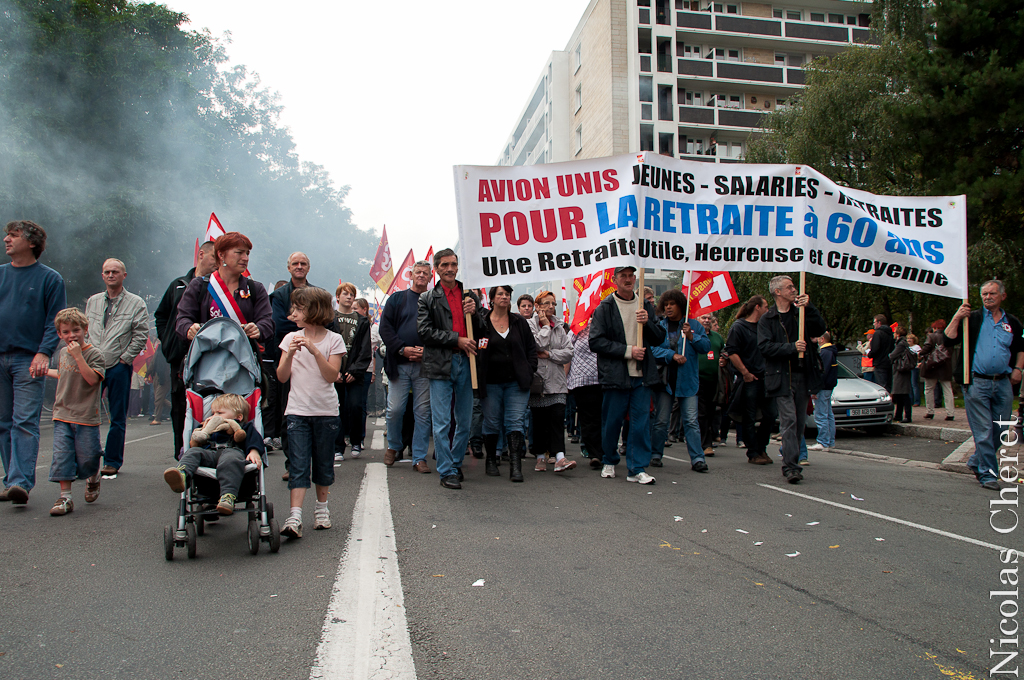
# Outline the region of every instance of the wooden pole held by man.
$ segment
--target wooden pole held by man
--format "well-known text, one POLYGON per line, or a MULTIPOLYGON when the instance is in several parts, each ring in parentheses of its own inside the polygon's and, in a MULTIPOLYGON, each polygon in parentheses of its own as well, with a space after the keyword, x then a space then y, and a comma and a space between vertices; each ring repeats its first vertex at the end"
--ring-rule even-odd
MULTIPOLYGON (((805 332, 805 307, 801 305, 798 309, 798 336, 797 340, 804 340, 805 332)), ((804 295, 806 287, 806 273, 801 270, 799 280, 800 284, 799 295, 804 295)), ((798 353, 798 358, 803 359, 805 353, 802 351, 798 353)))
MULTIPOLYGON (((969 367, 970 350, 969 345, 969 315, 963 318, 963 330, 962 328, 963 337, 962 341, 963 343, 963 385, 971 384, 971 377, 969 367)), ((968 298, 963 298, 963 304, 968 304, 968 298)))
MULTIPOLYGON (((645 305, 644 288, 644 267, 639 268, 637 289, 634 294, 639 296, 638 309, 644 309, 645 305)), ((643 334, 643 324, 638 322, 637 339, 637 347, 644 347, 643 334)))

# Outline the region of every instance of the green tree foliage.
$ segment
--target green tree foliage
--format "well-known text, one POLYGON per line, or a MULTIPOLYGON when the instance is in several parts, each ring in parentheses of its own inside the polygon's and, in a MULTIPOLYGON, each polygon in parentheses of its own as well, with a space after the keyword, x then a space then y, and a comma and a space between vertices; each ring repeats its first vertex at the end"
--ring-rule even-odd
MULTIPOLYGON (((968 257, 972 285, 991 278, 1004 278, 1010 291, 1009 308, 1019 310, 1024 297, 1021 257, 1024 240, 1021 227, 1024 196, 1020 168, 1024 152, 1024 116, 1020 104, 1024 90, 1024 4, 1023 0, 936 1, 925 6, 918 0, 883 0, 874 3, 873 19, 878 46, 853 47, 834 57, 818 59, 807 67, 807 86, 790 109, 768 115, 762 134, 751 140, 746 161, 809 164, 841 185, 887 195, 954 195, 963 193, 968 195, 968 257)), ((810 276, 808 289, 816 300, 833 300, 840 314, 827 316, 830 323, 851 328, 869 327, 872 315, 881 312, 904 323, 913 312, 915 331, 937 317, 950 318, 957 301, 890 288, 810 276)), ((762 282, 738 274, 738 287, 762 282)))
POLYGON ((256 278, 270 284, 286 275, 284 264, 288 253, 302 249, 313 257, 313 280, 328 287, 334 275, 369 284, 361 258, 373 250, 376 238, 354 227, 344 201, 348 187, 337 188, 322 167, 300 161, 288 131, 279 123, 280 103, 241 66, 228 68, 224 46, 206 33, 182 30, 186 17, 159 4, 138 4, 122 0, 0 0, 0 190, 1 220, 32 219, 46 227, 50 237, 44 261, 65 275, 72 303, 101 288, 99 270, 104 257, 118 257, 128 263, 130 289, 159 296, 169 280, 190 268, 196 236, 202 236, 210 211, 216 211, 226 229, 244 232, 255 243, 249 267, 256 278))

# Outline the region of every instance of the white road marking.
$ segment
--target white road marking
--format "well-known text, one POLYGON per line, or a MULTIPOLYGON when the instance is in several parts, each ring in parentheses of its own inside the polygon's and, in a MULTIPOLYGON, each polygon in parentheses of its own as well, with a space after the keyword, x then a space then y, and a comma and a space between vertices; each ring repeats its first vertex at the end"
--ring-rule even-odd
POLYGON ((310 679, 359 680, 371 678, 388 678, 402 680, 415 680, 416 676, 400 578, 385 465, 368 462, 353 513, 353 520, 345 550, 339 566, 331 600, 325 619, 316 659, 310 673, 310 679))
POLYGON ((1001 551, 1009 550, 1009 548, 986 542, 901 519, 866 510, 848 505, 811 496, 771 485, 759 483, 759 486, 794 496, 817 502, 899 524, 979 546, 1001 551))
POLYGON ((382 430, 376 430, 373 434, 371 442, 371 450, 385 450, 384 433, 382 430))
POLYGON ((386 421, 384 417, 377 417, 375 421, 375 425, 381 427, 379 426, 384 426, 386 421))

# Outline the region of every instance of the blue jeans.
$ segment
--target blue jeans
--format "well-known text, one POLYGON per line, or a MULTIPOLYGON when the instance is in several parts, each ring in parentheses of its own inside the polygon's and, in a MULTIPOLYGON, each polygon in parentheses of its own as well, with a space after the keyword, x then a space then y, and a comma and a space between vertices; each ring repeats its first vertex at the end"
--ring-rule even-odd
POLYGON ((402 451, 402 424, 411 395, 415 424, 412 442, 412 459, 414 464, 421 461, 425 461, 429 445, 431 417, 430 408, 430 381, 422 375, 420 362, 398 363, 398 376, 390 382, 386 415, 388 448, 397 451, 402 451))
POLYGON ((103 385, 107 392, 111 423, 107 435, 104 454, 104 464, 118 469, 123 465, 127 414, 131 383, 132 365, 119 362, 113 366, 106 369, 103 385))
POLYGON ((18 486, 29 492, 34 486, 39 444, 39 422, 43 397, 44 379, 31 377, 28 370, 35 354, 23 352, 0 353, 0 456, 5 472, 3 483, 5 487, 18 486))
POLYGON ((287 462, 289 472, 288 489, 310 488, 310 481, 319 486, 330 486, 334 480, 334 445, 340 425, 340 416, 310 416, 286 415, 289 443, 289 456, 287 462))
POLYGON ((997 457, 997 451, 1001 445, 999 438, 1000 433, 1009 428, 1013 396, 1013 386, 1008 379, 994 381, 974 376, 971 384, 963 386, 967 418, 975 441, 975 452, 968 461, 968 467, 979 472, 979 481, 983 483, 997 480, 999 467, 997 457))
POLYGON ((833 409, 831 403, 832 389, 828 390, 820 390, 814 398, 814 420, 817 427, 817 442, 825 447, 830 448, 835 446, 835 434, 836 428, 833 409))
POLYGON ((505 433, 523 431, 524 416, 531 392, 520 388, 517 382, 497 384, 487 384, 486 389, 486 396, 482 403, 483 418, 482 431, 485 436, 500 434, 504 428, 505 433))
POLYGON ((95 475, 99 471, 102 452, 100 445, 99 426, 77 424, 54 420, 53 447, 53 457, 48 480, 52 482, 83 480, 95 475))
POLYGON ((799 452, 798 461, 804 461, 808 460, 808 453, 805 436, 801 435, 800 440, 800 445, 799 452))
POLYGON ((706 462, 703 449, 698 419, 698 396, 675 398, 667 391, 655 393, 655 422, 652 433, 652 457, 661 458, 663 454, 673 402, 678 400, 680 407, 680 418, 684 441, 692 464, 699 462, 706 462))
POLYGON ((473 398, 469 362, 466 356, 460 352, 454 352, 451 361, 451 372, 448 379, 430 379, 430 401, 435 452, 437 461, 437 471, 441 478, 457 474, 457 469, 461 468, 469 438, 472 418, 473 398), (452 409, 454 399, 455 432, 451 439, 452 409))
POLYGON ((631 384, 630 389, 604 389, 602 408, 603 432, 602 437, 604 465, 616 465, 620 460, 618 453, 618 438, 628 411, 630 419, 630 427, 626 450, 627 472, 632 476, 644 472, 652 457, 651 440, 651 430, 649 422, 651 399, 651 389, 643 385, 643 379, 639 377, 630 378, 631 384))

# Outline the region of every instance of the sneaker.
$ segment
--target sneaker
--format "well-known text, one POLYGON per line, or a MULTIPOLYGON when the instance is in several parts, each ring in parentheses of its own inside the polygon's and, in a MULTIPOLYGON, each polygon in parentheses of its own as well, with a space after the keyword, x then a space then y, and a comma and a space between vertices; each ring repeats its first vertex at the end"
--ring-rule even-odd
POLYGON ((332 525, 329 512, 329 508, 316 509, 314 513, 314 530, 323 530, 330 529, 332 525))
POLYGON ((300 520, 294 517, 290 517, 285 521, 281 531, 282 535, 298 539, 302 537, 302 524, 300 520))
POLYGON ((577 462, 566 457, 564 457, 555 463, 554 472, 561 472, 573 469, 577 466, 577 462))
POLYGON ((810 464, 809 460, 808 459, 804 459, 799 461, 799 465, 804 466, 809 466, 810 464))
POLYGON ((86 503, 93 503, 98 499, 101 485, 101 475, 98 473, 86 479, 86 490, 84 496, 86 503))
POLYGON ((590 458, 590 465, 591 469, 596 470, 602 468, 602 462, 600 458, 590 458))
POLYGON ((601 473, 601 478, 615 478, 615 467, 612 465, 603 465, 601 473))
POLYGON ((928 413, 923 417, 928 420, 934 419, 934 413, 928 413))
POLYGON ((343 462, 344 462, 345 458, 344 459, 344 454, 340 452, 336 452, 334 458, 334 462, 338 463, 343 462))
POLYGON ((350 457, 353 459, 357 459, 361 456, 362 449, 361 445, 352 445, 350 457))
POLYGON ((17 485, 8 486, 7 492, 8 498, 11 503, 17 505, 26 505, 29 498, 29 493, 23 488, 17 485))
POLYGON ((274 449, 273 438, 269 437, 265 437, 263 440, 265 447, 268 453, 274 449))
POLYGON ((945 417, 945 421, 952 421, 954 420, 954 416, 948 415, 945 417))
POLYGON ((703 461, 696 461, 691 466, 692 470, 699 473, 706 473, 709 469, 707 464, 703 461))
POLYGON ((705 456, 713 456, 715 455, 714 448, 712 447, 706 447, 703 452, 705 456))
POLYGON ((112 466, 108 465, 104 465, 101 470, 101 475, 109 477, 118 475, 118 469, 112 466))
POLYGON ((219 514, 227 516, 228 515, 232 515, 234 511, 236 496, 232 494, 223 494, 220 498, 216 507, 219 514))
POLYGON ((807 451, 824 451, 828 450, 828 448, 819 443, 815 443, 807 447, 807 451))
POLYGON ((283 449, 283 445, 282 440, 280 437, 276 437, 272 439, 273 448, 278 449, 283 449))
POLYGON ((183 470, 176 467, 165 469, 163 476, 169 487, 176 493, 181 493, 185 491, 186 485, 186 476, 183 470))
POLYGON ((50 516, 60 516, 65 515, 73 511, 74 508, 72 499, 69 497, 60 496, 56 501, 50 511, 50 516))
POLYGON ((636 475, 627 476, 626 481, 629 482, 636 482, 643 485, 653 484, 657 481, 654 477, 645 472, 641 472, 636 475))

